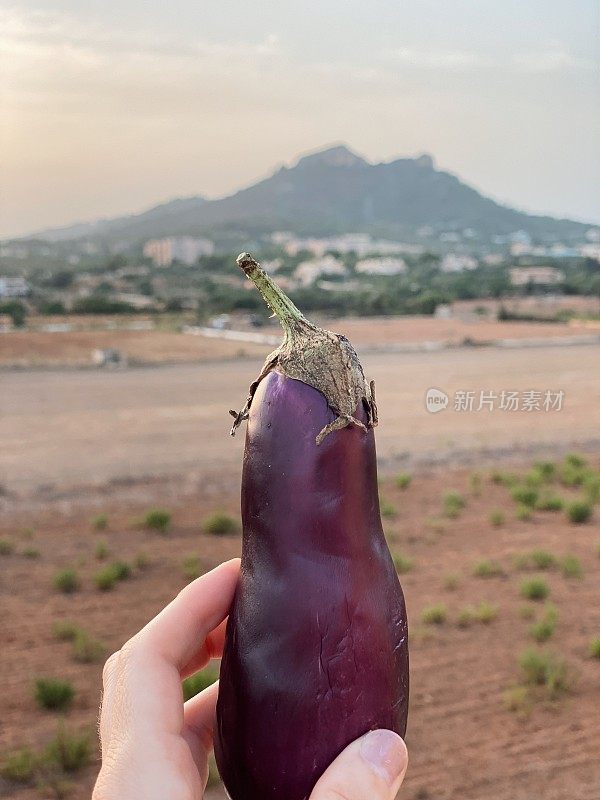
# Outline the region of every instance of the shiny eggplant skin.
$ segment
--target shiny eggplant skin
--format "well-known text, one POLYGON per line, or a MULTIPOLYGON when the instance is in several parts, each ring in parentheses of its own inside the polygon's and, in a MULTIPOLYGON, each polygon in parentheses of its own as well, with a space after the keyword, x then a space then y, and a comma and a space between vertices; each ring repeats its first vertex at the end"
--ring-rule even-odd
MULTIPOLYGON (((243 545, 240 581, 229 617, 221 672, 215 731, 215 753, 221 776, 231 800, 305 800, 323 771, 347 744, 373 728, 386 728, 405 734, 408 705, 408 646, 406 614, 403 595, 382 530, 379 508, 374 432, 350 426, 332 433, 319 445, 314 444, 318 432, 335 418, 322 393, 275 370, 261 380, 250 407, 242 480, 243 545)), ((365 421, 365 409, 358 408, 356 416, 365 421)))

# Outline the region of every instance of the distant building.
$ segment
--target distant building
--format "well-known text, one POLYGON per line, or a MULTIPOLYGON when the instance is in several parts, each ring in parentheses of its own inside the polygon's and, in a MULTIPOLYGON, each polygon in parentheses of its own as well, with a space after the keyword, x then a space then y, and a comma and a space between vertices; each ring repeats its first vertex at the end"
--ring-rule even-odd
POLYGON ((313 283, 316 279, 322 275, 346 275, 346 269, 343 262, 331 255, 327 255, 322 257, 302 262, 297 266, 294 275, 297 281, 303 286, 307 286, 313 283))
POLYGON ((11 298, 26 297, 30 291, 29 285, 22 276, 0 276, 0 298, 11 298))
POLYGON ((194 264, 200 256, 214 254, 214 243, 208 239, 184 236, 185 237, 169 237, 150 240, 145 243, 143 250, 144 256, 151 259, 155 265, 160 267, 169 266, 176 260, 188 265, 194 264))
POLYGON ((358 260, 355 266, 355 270, 360 273, 375 275, 385 275, 389 276, 404 273, 407 268, 406 263, 402 258, 394 257, 375 257, 358 260))
POLYGON ((589 258, 595 259, 600 261, 600 244, 587 244, 579 247, 579 254, 584 257, 589 258))
POLYGON ((287 232, 278 232, 271 235, 271 242, 283 247, 288 255, 293 256, 302 251, 307 251, 317 257, 322 256, 329 251, 335 251, 341 253, 355 253, 360 257, 370 254, 394 254, 404 252, 414 252, 419 253, 423 252, 423 247, 386 240, 373 240, 369 234, 359 233, 351 233, 321 238, 310 237, 306 238, 299 237, 287 232))
POLYGON ((560 283, 564 280, 565 276, 564 272, 553 267, 543 266, 533 266, 531 267, 518 267, 510 269, 510 281, 512 286, 521 287, 531 284, 536 285, 555 285, 560 283))
POLYGON ((472 270, 477 268, 478 262, 476 258, 466 255, 460 255, 453 253, 448 253, 442 260, 440 266, 441 271, 449 273, 454 272, 460 272, 466 270, 472 270))

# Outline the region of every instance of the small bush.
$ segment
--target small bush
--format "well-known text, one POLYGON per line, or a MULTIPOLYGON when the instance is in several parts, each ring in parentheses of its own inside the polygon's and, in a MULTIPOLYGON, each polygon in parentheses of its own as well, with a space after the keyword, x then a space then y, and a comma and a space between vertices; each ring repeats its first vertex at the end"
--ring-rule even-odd
POLYGON ((578 454, 570 453, 565 458, 565 465, 577 469, 582 469, 586 467, 587 463, 586 459, 578 454))
POLYGON ((584 479, 583 484, 583 488, 586 498, 590 503, 594 504, 600 501, 600 474, 588 474, 584 479))
POLYGON ((148 512, 144 518, 144 526, 149 529, 154 530, 160 533, 166 533, 170 527, 171 521, 171 514, 167 511, 163 509, 153 509, 148 512))
POLYGON ((475 621, 476 617, 475 612, 473 608, 469 606, 461 610, 458 615, 457 619, 457 623, 458 627, 462 628, 466 628, 471 626, 475 621))
POLYGON ((551 495, 553 494, 541 496, 536 505, 536 509, 541 511, 556 512, 562 511, 564 507, 564 502, 562 498, 557 495, 551 495))
POLYGON ((561 467, 560 474, 560 479, 562 484, 568 487, 573 487, 580 486, 585 482, 586 473, 585 469, 569 464, 565 464, 561 467))
POLYGON ((55 638, 61 641, 73 641, 80 629, 75 623, 65 620, 61 620, 54 623, 53 628, 53 634, 55 638))
POLYGON ((422 611, 421 618, 422 622, 427 625, 441 625, 446 621, 447 613, 445 605, 441 604, 437 604, 426 608, 422 611))
POLYGON ((117 561, 112 564, 112 568, 114 571, 119 581, 128 579, 131 575, 131 569, 130 565, 126 562, 122 561, 117 561))
POLYGON ((58 710, 62 711, 66 710, 71 706, 74 695, 74 690, 72 684, 67 681, 52 679, 41 678, 36 680, 35 687, 35 697, 36 701, 40 707, 49 710, 58 710))
POLYGON ((40 557, 40 552, 37 548, 28 547, 23 550, 23 557, 30 559, 36 559, 40 557))
POLYGON ((238 533, 240 528, 238 521, 234 518, 225 513, 218 512, 206 519, 203 524, 203 529, 205 533, 215 535, 228 535, 238 533))
POLYGON ((74 569, 69 568, 59 571, 54 578, 54 585, 57 590, 63 593, 68 594, 73 593, 79 589, 80 584, 78 576, 74 569))
POLYGON ((395 479, 395 483, 398 488, 403 490, 408 488, 411 484, 412 478, 411 474, 407 472, 402 472, 397 475, 395 479))
POLYGON ((504 524, 505 520, 505 516, 503 512, 499 510, 492 510, 489 515, 489 520, 492 525, 498 527, 504 524))
POLYGON ((28 783, 32 781, 34 777, 37 764, 36 754, 29 748, 23 748, 9 754, 4 758, 0 769, 0 773, 5 779, 21 783, 28 783))
POLYGON ((460 579, 458 575, 454 574, 448 574, 444 579, 444 588, 449 591, 455 591, 458 587, 460 583, 460 579))
POLYGON ((552 653, 539 651, 533 648, 529 648, 520 655, 519 664, 524 675, 526 683, 531 686, 544 687, 551 700, 569 689, 567 666, 565 662, 552 653))
POLYGON ((543 477, 544 481, 549 481, 555 476, 556 472, 556 466, 553 462, 543 461, 535 461, 534 464, 534 469, 543 477))
POLYGON ((532 509, 528 506, 522 504, 517 506, 516 516, 519 521, 529 521, 532 517, 532 509))
POLYGON ((101 560, 105 560, 110 553, 107 543, 104 541, 100 541, 96 544, 95 551, 95 555, 96 559, 101 560))
POLYGON ((475 565, 473 569, 473 575, 477 577, 487 578, 503 576, 505 574, 501 565, 495 561, 486 559, 475 565))
POLYGON ((543 618, 538 622, 531 626, 529 630, 530 634, 537 642, 542 643, 547 641, 553 635, 558 617, 557 611, 553 606, 549 605, 546 610, 543 618))
POLYGON ((94 529, 98 531, 105 530, 108 526, 108 517, 106 513, 101 513, 92 519, 91 524, 94 529))
POLYGON ((387 518, 393 518, 397 517, 397 510, 394 505, 389 502, 382 499, 380 502, 380 513, 382 517, 387 518))
POLYGON ((568 555, 563 558, 561 565, 562 573, 565 578, 579 579, 583 577, 583 570, 580 561, 574 556, 568 555))
POLYGON ((528 713, 531 708, 531 700, 528 688, 525 686, 515 686, 506 690, 503 695, 503 699, 505 707, 508 711, 523 715, 528 713))
POLYGON ((194 555, 192 555, 185 558, 183 564, 183 569, 185 577, 189 580, 194 580, 204 573, 203 572, 201 561, 199 557, 194 555))
POLYGON ((598 638, 593 640, 590 644, 589 652, 591 657, 596 659, 600 659, 600 638, 598 638))
POLYGON ((118 581, 117 575, 111 564, 95 574, 94 579, 96 586, 100 591, 109 591, 114 588, 118 581))
POLYGON ((498 615, 499 608, 487 602, 482 602, 475 610, 475 616, 478 621, 483 624, 490 624, 498 615))
POLYGON ((517 476, 511 473, 508 473, 497 470, 493 470, 490 475, 490 478, 492 482, 498 485, 503 485, 510 488, 510 487, 515 485, 518 481, 517 476))
POLYGON ((549 570, 556 566, 557 561, 554 555, 547 551, 541 549, 532 551, 529 557, 534 567, 539 570, 549 570))
POLYGON ((574 524, 582 524, 588 521, 592 514, 592 506, 589 502, 582 500, 577 500, 570 503, 566 506, 566 511, 569 521, 574 524))
POLYGON ((541 579, 535 578, 521 583, 521 595, 527 599, 537 601, 545 600, 549 594, 549 588, 545 581, 541 579))
POLYGON ((535 507, 538 499, 538 491, 534 488, 521 485, 522 486, 517 486, 512 489, 511 494, 512 499, 520 506, 524 506, 531 509, 535 507))
POLYGON ((12 554, 14 550, 14 545, 12 541, 6 538, 2 538, 0 541, 0 556, 6 556, 12 554))
POLYGON ((544 478, 542 474, 537 470, 533 469, 526 474, 524 478, 525 485, 531 488, 539 488, 544 482, 544 478))
POLYGON ((408 573, 412 569, 414 565, 414 561, 407 557, 398 554, 393 555, 393 562, 397 572, 400 574, 408 573))
POLYGON ((460 493, 456 491, 449 491, 444 493, 443 498, 443 506, 444 514, 451 519, 457 517, 466 504, 464 499, 460 493))
POLYGON ((184 701, 188 700, 215 682, 219 676, 219 671, 216 666, 210 665, 184 680, 182 685, 184 701))
POLYGON ((59 768, 68 773, 77 772, 90 763, 92 752, 90 738, 88 734, 71 733, 61 724, 56 735, 50 742, 45 751, 45 758, 47 762, 56 764, 59 768))
POLYGON ((88 633, 81 629, 78 629, 73 640, 73 656, 75 660, 80 663, 98 663, 103 660, 105 653, 105 648, 103 644, 89 635, 88 633))
POLYGON ((134 560, 134 565, 138 570, 142 571, 148 568, 150 564, 150 560, 147 554, 143 552, 139 552, 136 556, 134 560))

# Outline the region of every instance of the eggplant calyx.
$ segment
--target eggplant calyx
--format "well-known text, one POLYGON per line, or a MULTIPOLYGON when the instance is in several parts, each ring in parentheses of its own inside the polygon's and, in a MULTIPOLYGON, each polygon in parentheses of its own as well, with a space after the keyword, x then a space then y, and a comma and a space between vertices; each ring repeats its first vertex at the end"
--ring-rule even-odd
POLYGON ((237 263, 249 279, 253 281, 267 304, 281 323, 284 333, 284 339, 281 345, 268 356, 259 375, 251 386, 245 406, 240 412, 231 411, 234 421, 231 431, 232 436, 240 424, 247 418, 254 393, 259 383, 269 372, 276 369, 291 378, 304 382, 322 393, 336 417, 333 421, 322 429, 315 440, 318 446, 329 433, 352 424, 364 430, 375 426, 378 422, 374 391, 374 381, 368 383, 356 352, 346 337, 321 328, 308 321, 301 312, 274 281, 267 274, 250 254, 242 253, 237 259, 237 263), (357 408, 362 402, 367 412, 367 425, 354 416, 357 408))

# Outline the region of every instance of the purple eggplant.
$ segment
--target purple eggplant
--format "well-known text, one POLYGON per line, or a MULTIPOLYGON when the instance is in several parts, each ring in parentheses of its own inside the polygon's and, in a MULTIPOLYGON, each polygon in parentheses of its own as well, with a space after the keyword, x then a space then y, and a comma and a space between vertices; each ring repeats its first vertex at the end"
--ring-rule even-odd
POLYGON ((232 434, 242 421, 248 419, 242 478, 243 539, 241 577, 229 618, 221 670, 215 734, 215 758, 231 800, 305 800, 328 765, 352 741, 372 729, 387 728, 405 735, 408 703, 408 647, 406 611, 401 587, 385 540, 380 519, 374 432, 377 416, 373 384, 368 385, 354 349, 345 338, 312 325, 248 254, 240 255, 237 262, 259 290, 285 329, 283 345, 268 357, 242 411, 236 414, 232 434))

